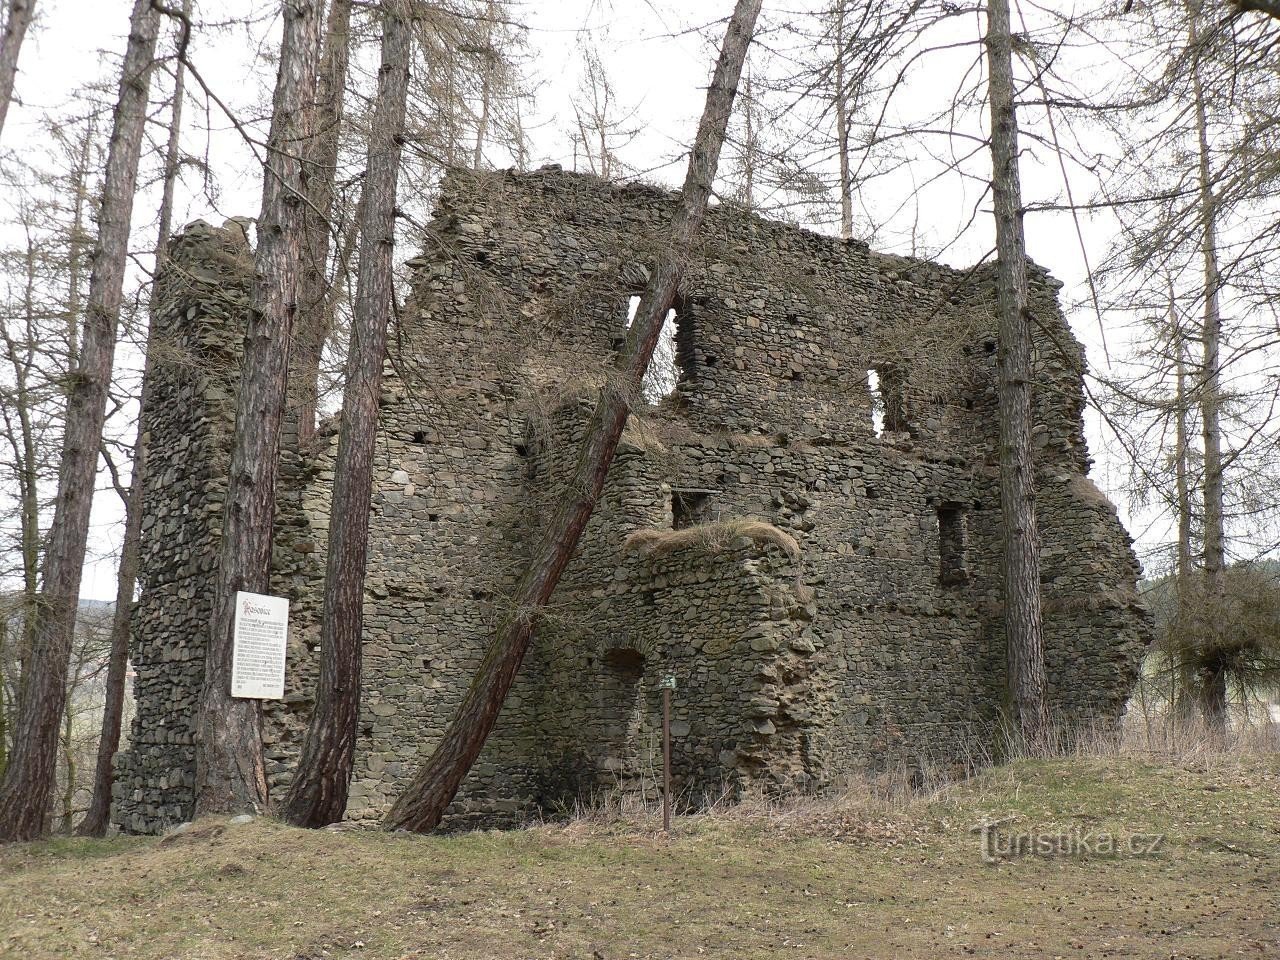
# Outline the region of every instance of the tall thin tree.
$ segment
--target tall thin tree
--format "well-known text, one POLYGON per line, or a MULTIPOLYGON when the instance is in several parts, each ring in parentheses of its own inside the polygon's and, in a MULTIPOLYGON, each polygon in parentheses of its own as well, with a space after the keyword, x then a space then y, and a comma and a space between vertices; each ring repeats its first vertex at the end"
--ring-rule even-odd
POLYGON ((610 382, 603 387, 579 451, 577 463, 514 591, 510 610, 498 627, 477 673, 437 748, 387 814, 384 826, 420 832, 436 827, 490 734, 525 655, 540 615, 567 565, 596 506, 633 403, 641 396, 641 387, 668 311, 673 307, 684 265, 693 250, 706 210, 744 64, 762 0, 737 0, 722 46, 690 157, 687 173, 666 243, 658 253, 610 382))
POLYGON ((66 423, 55 513, 45 554, 39 622, 26 668, 13 752, 0 788, 0 840, 32 839, 44 832, 55 767, 59 725, 66 695, 65 680, 73 637, 98 460, 115 349, 131 221, 159 19, 151 0, 135 0, 105 169, 88 298, 78 365, 68 388, 66 423))
POLYGON ((269 801, 262 749, 260 700, 232 698, 231 683, 235 604, 237 591, 265 593, 269 585, 279 441, 286 393, 289 352, 304 242, 305 210, 304 161, 298 150, 311 133, 311 110, 321 34, 320 0, 283 0, 284 25, 265 172, 245 354, 237 393, 235 430, 216 581, 214 609, 206 651, 204 681, 197 710, 195 730, 196 761, 195 814, 266 810, 269 801))
POLYGON ((1010 715, 1014 733, 1032 749, 1042 744, 1048 732, 1047 689, 1040 588, 1040 546, 1036 512, 1034 465, 1031 440, 1032 337, 1018 151, 1018 132, 1012 66, 1009 0, 987 0, 988 22, 985 43, 989 69, 992 176, 997 246, 998 348, 998 401, 1000 425, 1000 485, 1003 522, 1003 577, 1010 715))
POLYGON ((295 825, 317 827, 340 820, 345 812, 356 741, 360 698, 363 604, 373 460, 388 327, 393 306, 393 260, 396 207, 411 56, 411 10, 408 0, 382 0, 382 43, 377 95, 370 129, 363 199, 357 286, 345 372, 345 388, 331 508, 321 636, 321 662, 314 709, 291 787, 284 804, 284 818, 295 825))
MULTIPOLYGON (((152 354, 151 333, 155 326, 155 304, 153 299, 144 361, 143 386, 129 485, 124 495, 125 525, 117 574, 117 589, 111 627, 110 646, 100 730, 90 804, 77 828, 77 834, 84 836, 103 836, 109 823, 113 777, 113 759, 119 745, 123 715, 133 601, 139 566, 143 506, 142 501, 147 471, 147 439, 141 421, 152 354)), ((185 81, 185 49, 188 43, 192 0, 183 0, 177 56, 174 61, 174 78, 169 126, 165 152, 153 271, 157 275, 164 265, 168 242, 171 236, 175 188, 180 166, 180 139, 185 81)))
POLYGON ((352 0, 332 0, 326 19, 323 44, 316 84, 315 132, 306 149, 308 161, 305 242, 299 287, 299 299, 292 367, 293 409, 290 418, 294 423, 295 441, 304 448, 315 434, 320 368, 331 321, 333 292, 327 281, 331 240, 334 233, 333 215, 344 98, 349 62, 352 0))

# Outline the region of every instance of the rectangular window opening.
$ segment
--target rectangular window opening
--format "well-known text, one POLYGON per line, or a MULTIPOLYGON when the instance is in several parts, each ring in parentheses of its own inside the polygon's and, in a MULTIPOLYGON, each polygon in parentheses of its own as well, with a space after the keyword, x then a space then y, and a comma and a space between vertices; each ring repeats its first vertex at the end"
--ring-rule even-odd
POLYGON ((967 534, 966 511, 960 504, 945 503, 938 506, 937 511, 939 535, 939 583, 945 586, 962 585, 968 582, 967 557, 967 534))
POLYGON ((871 368, 866 371, 868 388, 871 402, 871 427, 873 435, 878 438, 882 436, 884 429, 884 409, 883 400, 880 388, 879 375, 877 369, 871 368))
POLYGON ((672 489, 671 497, 672 528, 676 530, 687 528, 710 520, 711 498, 711 490, 672 489))
MULTIPOLYGON (((676 396, 678 384, 687 377, 692 352, 688 334, 681 323, 676 308, 668 310, 660 332, 657 344, 642 383, 642 396, 646 403, 654 405, 676 396)), ((634 321, 641 297, 633 294, 629 299, 627 321, 628 330, 634 321)))
POLYGON ((871 398, 872 431, 874 436, 880 437, 885 433, 910 432, 905 409, 905 398, 906 376, 902 367, 894 363, 883 363, 867 370, 867 383, 871 398))

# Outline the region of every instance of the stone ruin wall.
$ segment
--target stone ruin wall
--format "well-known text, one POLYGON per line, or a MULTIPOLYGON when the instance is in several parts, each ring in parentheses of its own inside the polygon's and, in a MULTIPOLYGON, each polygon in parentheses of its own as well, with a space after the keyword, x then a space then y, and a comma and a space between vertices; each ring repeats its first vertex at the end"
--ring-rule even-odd
MULTIPOLYGON (((451 810, 456 819, 509 817, 607 791, 651 791, 657 748, 659 676, 675 674, 674 763, 679 793, 689 803, 758 782, 772 789, 817 789, 863 767, 901 760, 957 760, 990 743, 1003 695, 992 275, 884 255, 719 206, 710 212, 699 252, 687 267, 677 318, 677 393, 633 417, 604 494, 490 741, 451 810), (632 530, 747 516, 768 521, 800 542, 798 562, 771 546, 735 541, 716 553, 693 548, 648 558, 622 549, 632 530), (867 370, 879 370, 886 429, 875 432, 867 370)), ((413 294, 393 335, 382 402, 366 591, 364 701, 349 817, 377 817, 441 735, 476 667, 555 477, 567 469, 589 413, 588 388, 604 374, 674 202, 669 193, 547 170, 525 175, 454 172, 446 180, 424 255, 411 262, 413 294)), ((1037 462, 1050 685, 1056 711, 1067 720, 1115 719, 1130 689, 1149 628, 1133 592, 1138 568, 1114 510, 1088 480, 1080 371, 1084 356, 1057 309, 1055 280, 1034 269, 1033 296, 1038 323, 1037 462)), ((130 830, 152 830, 183 818, 190 805, 190 714, 200 677, 222 479, 216 445, 229 437, 229 400, 199 376, 185 386, 158 373, 152 437, 207 436, 200 475, 149 492, 147 515, 183 534, 149 548, 137 621, 139 718, 117 791, 117 820, 130 830), (174 612, 173 583, 189 594, 174 612)), ((273 588, 294 600, 288 696, 268 709, 268 761, 274 791, 285 787, 310 702, 335 428, 327 427, 316 450, 285 461, 273 588)), ((167 292, 177 338, 216 340, 230 363, 241 328, 217 298, 244 281, 230 277, 167 292)), ((230 235, 204 226, 176 241, 174 271, 189 270, 230 235)))

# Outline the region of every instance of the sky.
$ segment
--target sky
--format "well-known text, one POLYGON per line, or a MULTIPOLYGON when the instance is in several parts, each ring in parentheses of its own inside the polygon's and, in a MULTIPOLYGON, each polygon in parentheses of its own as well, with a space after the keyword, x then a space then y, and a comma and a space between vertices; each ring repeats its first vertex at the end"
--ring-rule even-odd
MULTIPOLYGON (((586 0, 545 3, 532 0, 518 7, 517 18, 528 23, 531 73, 540 85, 531 124, 535 162, 574 163, 568 136, 570 99, 579 81, 582 48, 591 44, 600 51, 623 105, 633 110, 637 136, 623 150, 623 159, 648 179, 676 186, 683 173, 682 151, 695 128, 720 32, 696 30, 731 12, 731 0, 697 0, 633 4, 586 0)), ((5 130, 5 148, 38 151, 43 147, 35 122, 40 110, 68 104, 77 85, 99 76, 110 79, 124 48, 129 4, 124 0, 40 0, 37 23, 23 51, 17 92, 24 105, 12 109, 5 130)), ((261 12, 274 6, 237 0, 207 0, 199 5, 203 18, 234 21, 255 10, 259 19, 251 28, 236 27, 198 37, 192 56, 206 81, 235 111, 248 110, 275 74, 259 57, 274 50, 279 26, 261 12)), ((219 190, 213 201, 190 177, 179 192, 178 223, 256 213, 260 188, 254 162, 228 123, 197 94, 187 105, 188 116, 214 127, 211 138, 191 129, 183 138, 186 150, 211 158, 219 174, 219 190)), ((879 185, 867 202, 883 211, 913 197, 915 221, 925 244, 941 245, 976 202, 975 184, 952 177, 924 188, 903 176, 879 185)), ((1085 268, 1075 223, 1066 214, 1034 214, 1027 219, 1028 253, 1066 282, 1065 300, 1086 301, 1085 268)), ((115 555, 122 529, 119 500, 105 487, 95 500, 91 546, 81 592, 85 598, 110 599, 115 593, 115 555)), ((1062 199, 1062 175, 1055 159, 1029 144, 1022 167, 1027 200, 1062 199)), ((962 72, 975 50, 966 48, 936 57, 936 63, 909 83, 905 103, 935 95, 938 79, 962 72)), ((967 265, 984 256, 992 244, 989 205, 981 205, 978 221, 942 257, 953 265, 967 265)), ((1093 479, 1113 496, 1120 487, 1119 462, 1107 449, 1097 414, 1089 412, 1088 432, 1097 463, 1093 479)), ((1083 309, 1070 317, 1095 369, 1106 367, 1097 317, 1083 309)), ((1162 539, 1169 525, 1159 512, 1133 512, 1120 500, 1121 515, 1141 542, 1162 539)), ((1084 245, 1095 265, 1103 255, 1111 226, 1105 218, 1083 221, 1084 245)), ((787 10, 766 2, 767 45, 785 39, 787 10)), ((981 25, 975 20, 955 23, 956 40, 975 41, 981 25)), ((137 200, 140 212, 156 209, 152 190, 137 200)), ((884 241, 893 252, 911 253, 890 233, 884 241)), ((120 359, 125 365, 138 363, 137 352, 124 349, 120 359)), ((1117 356, 1123 343, 1111 342, 1110 353, 1117 356)), ((812 226, 834 233, 830 224, 812 226)), ((416 251, 399 250, 402 260, 416 251)))

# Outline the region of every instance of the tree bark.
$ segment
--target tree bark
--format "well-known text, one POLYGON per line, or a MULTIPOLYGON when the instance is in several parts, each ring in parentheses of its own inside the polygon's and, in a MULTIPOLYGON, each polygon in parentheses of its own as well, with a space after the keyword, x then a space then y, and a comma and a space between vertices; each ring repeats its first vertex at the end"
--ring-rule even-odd
POLYGON ((12 100, 18 65, 20 50, 34 15, 35 0, 9 0, 8 13, 0 43, 0 133, 2 133, 8 110, 12 100))
POLYGON ((319 0, 285 0, 283 37, 268 146, 248 330, 237 398, 236 422, 211 625, 195 729, 196 763, 195 814, 266 811, 269 800, 262 752, 260 700, 230 697, 236 591, 266 593, 269 586, 279 440, 286 394, 290 340, 296 306, 305 227, 304 161, 296 151, 311 133, 311 108, 320 43, 319 0))
MULTIPOLYGON (((152 337, 156 321, 156 306, 153 293, 150 309, 149 334, 145 352, 137 430, 133 450, 130 486, 124 498, 125 527, 117 578, 117 589, 111 629, 110 649, 105 685, 105 696, 90 804, 76 831, 80 836, 103 836, 109 826, 113 777, 113 759, 120 741, 130 647, 133 600, 138 573, 144 490, 147 473, 147 443, 142 418, 147 405, 147 386, 151 367, 152 337)), ((185 60, 179 57, 175 62, 172 108, 165 154, 162 193, 154 258, 154 276, 163 268, 172 226, 174 192, 180 163, 180 133, 185 81, 185 60)), ((184 29, 191 16, 192 0, 183 0, 184 29)))
POLYGON ((1014 733, 1033 751, 1041 747, 1049 731, 1040 587, 1040 563, 1031 432, 1032 341, 1018 153, 1018 135, 1012 71, 1012 56, 1008 0, 988 0, 988 30, 985 42, 989 67, 992 175, 997 241, 998 357, 1000 436, 1000 481, 1003 522, 1003 569, 1010 717, 1014 733))
POLYGON ((485 49, 481 53, 481 110, 477 123, 476 140, 473 153, 472 163, 473 169, 480 170, 484 160, 484 148, 490 122, 493 79, 497 54, 493 48, 494 38, 494 25, 498 13, 495 0, 488 0, 486 11, 487 24, 485 49))
POLYGON ((539 616, 571 558, 599 498, 633 401, 638 397, 665 318, 674 303, 683 265, 690 255, 704 216, 743 67, 762 0, 738 0, 724 39, 689 162, 689 166, 666 246, 658 253, 611 380, 603 386, 580 450, 574 474, 561 492, 557 508, 541 534, 512 598, 512 608, 497 629, 477 674, 437 748, 394 805, 383 823, 387 828, 424 832, 437 826, 491 732, 527 650, 539 616))
POLYGON ((69 386, 63 448, 55 513, 45 553, 43 591, 39 620, 19 714, 15 746, 0 789, 0 840, 30 840, 44 833, 56 758, 58 727, 66 695, 65 682, 72 643, 93 492, 115 347, 137 174, 159 18, 149 0, 135 0, 103 184, 99 221, 79 363, 69 386))
POLYGON ((314 438, 317 416, 319 373, 324 349, 330 330, 332 292, 327 281, 337 165, 343 116, 343 101, 349 65, 349 41, 352 0, 332 0, 328 13, 316 87, 315 133, 306 150, 308 162, 306 181, 307 200, 304 254, 301 269, 292 379, 294 440, 301 450, 314 438))
MULTIPOLYGON (((1199 390, 1203 453, 1203 532, 1204 568, 1209 603, 1218 606, 1223 593, 1223 572, 1225 565, 1224 493, 1220 418, 1221 408, 1221 327, 1220 292, 1222 284, 1218 259, 1217 232, 1217 205, 1213 190, 1206 101, 1200 71, 1199 7, 1193 2, 1188 5, 1189 41, 1192 52, 1192 84, 1198 152, 1198 189, 1204 286, 1204 308, 1201 335, 1202 357, 1199 390)), ((1204 672, 1201 702, 1204 719, 1210 730, 1225 731, 1227 717, 1226 678, 1225 669, 1215 668, 1204 672)), ((1204 638, 1215 648, 1223 641, 1215 628, 1213 637, 1204 638)))
POLYGON ((406 0, 382 0, 383 28, 379 87, 372 120, 362 205, 365 217, 360 229, 360 256, 350 344, 345 369, 345 387, 330 518, 321 638, 321 665, 314 708, 292 783, 284 804, 283 818, 298 826, 318 827, 340 820, 345 813, 359 720, 364 587, 373 463, 387 334, 393 303, 393 260, 396 204, 411 56, 411 13, 406 0))
POLYGON ((849 107, 845 65, 846 49, 846 34, 845 17, 847 0, 837 0, 836 55, 834 66, 835 93, 834 102, 836 113, 837 143, 839 167, 839 190, 841 214, 841 238, 852 239, 852 182, 849 152, 849 107))
POLYGON ((1237 10, 1243 12, 1257 12, 1275 19, 1280 19, 1280 0, 1232 0, 1231 5, 1237 10))
POLYGON ((79 159, 73 175, 73 212, 71 232, 68 245, 68 294, 66 308, 67 372, 71 373, 78 362, 79 352, 77 327, 82 307, 81 295, 86 249, 94 238, 85 228, 86 213, 89 202, 88 180, 96 135, 96 118, 91 116, 87 119, 79 159))

